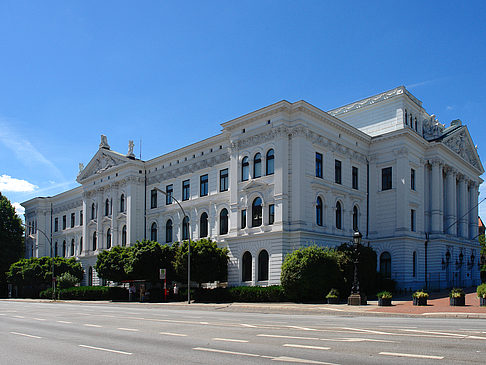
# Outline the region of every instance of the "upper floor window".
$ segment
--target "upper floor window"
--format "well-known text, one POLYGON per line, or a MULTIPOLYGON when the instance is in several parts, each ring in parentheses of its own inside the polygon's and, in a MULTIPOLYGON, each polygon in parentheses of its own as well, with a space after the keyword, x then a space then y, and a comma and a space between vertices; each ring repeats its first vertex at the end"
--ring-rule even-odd
POLYGON ((190 196, 190 180, 184 180, 182 183, 182 200, 184 201, 189 200, 190 196))
POLYGON ((226 168, 227 169, 220 170, 220 190, 221 192, 226 191, 228 190, 229 184, 229 180, 228 169, 226 168))
POLYGON ((338 229, 342 229, 342 209, 340 201, 336 202, 336 210, 335 214, 336 222, 336 228, 338 229))
MULTIPOLYGON (((58 220, 57 216, 54 221, 54 231, 57 232, 59 228, 58 220)), ((29 227, 29 231, 31 229, 30 225, 29 227)))
POLYGON ((157 241, 157 225, 154 221, 154 223, 152 223, 151 228, 151 241, 157 241))
POLYGON ((95 203, 92 203, 91 210, 91 219, 96 219, 96 208, 95 203))
POLYGON ((323 156, 321 153, 317 153, 316 151, 315 160, 315 176, 321 178, 323 177, 323 156))
POLYGON ((226 208, 224 208, 220 213, 220 235, 223 235, 228 233, 228 212, 226 208))
POLYGON ((151 190, 151 209, 157 208, 157 191, 158 190, 155 189, 151 190))
POLYGON ((340 184, 342 183, 342 164, 340 160, 335 160, 335 183, 340 184))
POLYGON ((106 236, 106 245, 107 249, 110 249, 111 247, 112 241, 111 230, 110 227, 107 231, 106 236))
POLYGON ((97 237, 96 232, 97 231, 93 232, 92 239, 92 247, 93 251, 96 251, 97 247, 97 237))
POLYGON ((189 217, 187 216, 185 216, 183 220, 182 231, 182 240, 188 240, 189 238, 189 232, 190 228, 189 223, 189 217))
POLYGON ((63 241, 62 253, 62 257, 66 257, 67 256, 66 241, 63 241))
POLYGON ((206 212, 204 212, 201 214, 200 221, 200 233, 199 235, 201 238, 209 236, 208 235, 208 216, 206 212))
POLYGON ((415 131, 418 131, 418 126, 417 119, 415 116, 414 123, 415 131))
POLYGON ((80 213, 79 216, 80 217, 79 220, 80 218, 79 225, 82 226, 83 224, 83 212, 82 210, 78 213, 80 213))
POLYGON ((411 230, 412 231, 416 231, 416 211, 413 209, 411 209, 410 214, 411 230))
POLYGON ((359 231, 358 222, 358 208, 359 207, 355 206, 353 208, 353 214, 352 218, 353 222, 353 229, 355 232, 359 231))
POLYGON ((110 214, 110 203, 109 199, 106 199, 105 204, 105 216, 111 215, 110 214))
POLYGON ((392 167, 382 168, 382 190, 387 190, 392 189, 392 167))
POLYGON ((417 259, 417 255, 415 250, 413 253, 412 261, 413 259, 413 265, 412 276, 415 277, 416 277, 416 273, 417 259))
POLYGON ((122 229, 122 240, 121 238, 122 243, 122 247, 125 247, 127 244, 127 228, 125 224, 122 229))
POLYGON ((241 172, 242 176, 242 181, 247 181, 249 178, 249 160, 247 156, 245 156, 242 160, 241 172))
POLYGON ((352 188, 357 190, 358 188, 358 168, 353 166, 352 169, 352 188))
POLYGON ((247 222, 247 213, 246 209, 243 209, 241 212, 241 229, 242 229, 246 228, 247 222))
POLYGON ((262 168, 261 154, 259 153, 257 153, 254 158, 253 171, 253 178, 256 178, 261 177, 261 166, 262 168))
POLYGON ((79 255, 81 255, 83 250, 83 237, 80 237, 79 246, 79 255))
POLYGON ((405 121, 405 124, 408 125, 408 113, 406 109, 405 111, 405 119, 404 117, 405 121))
POLYGON ((125 197, 123 193, 120 198, 120 212, 125 212, 125 197))
POLYGON ((316 203, 316 224, 320 226, 324 225, 323 224, 323 206, 322 199, 319 197, 318 196, 316 203))
POLYGON ((172 242, 173 238, 172 239, 173 234, 172 221, 170 218, 166 223, 166 243, 168 243, 172 242))
POLYGON ((172 184, 166 186, 166 205, 168 205, 172 204, 173 186, 172 184))
POLYGON ((258 197, 254 199, 252 206, 252 227, 262 226, 262 202, 261 198, 258 197))
POLYGON ((275 218, 275 208, 274 204, 271 204, 268 206, 269 210, 269 219, 268 224, 270 225, 274 224, 275 218))
POLYGON ((71 213, 71 227, 72 229, 75 225, 75 213, 71 213))
POLYGON ((266 155, 266 175, 270 175, 274 174, 274 151, 273 149, 269 149, 266 155))
POLYGON ((411 169, 411 190, 415 190, 415 170, 413 169, 411 169))
POLYGON ((201 176, 200 177, 200 196, 207 196, 208 194, 208 175, 206 174, 201 176))
POLYGON ((64 230, 66 229, 67 223, 67 219, 66 215, 63 216, 62 229, 64 230))

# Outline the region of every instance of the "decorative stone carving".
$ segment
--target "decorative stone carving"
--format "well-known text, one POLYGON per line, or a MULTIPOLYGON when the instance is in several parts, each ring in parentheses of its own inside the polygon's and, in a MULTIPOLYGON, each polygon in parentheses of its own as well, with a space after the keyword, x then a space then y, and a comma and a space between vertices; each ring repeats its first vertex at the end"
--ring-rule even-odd
POLYGON ((129 140, 128 147, 128 151, 126 156, 130 158, 135 158, 135 155, 133 151, 134 149, 134 145, 133 140, 129 140))
POLYGON ((480 164, 476 156, 476 152, 473 146, 467 141, 466 130, 462 129, 459 133, 454 133, 451 137, 444 139, 444 144, 459 155, 473 166, 480 169, 480 164))
POLYGON ((445 128, 445 125, 438 122, 434 115, 431 115, 429 119, 424 119, 422 122, 423 130, 423 134, 424 138, 428 140, 432 140, 441 136, 445 128))
POLYGON ((101 135, 101 141, 99 147, 100 148, 102 148, 110 150, 110 147, 107 141, 107 137, 105 135, 101 135))
POLYGON ((78 168, 79 166, 79 170, 78 175, 84 170, 84 165, 83 163, 79 163, 78 168))

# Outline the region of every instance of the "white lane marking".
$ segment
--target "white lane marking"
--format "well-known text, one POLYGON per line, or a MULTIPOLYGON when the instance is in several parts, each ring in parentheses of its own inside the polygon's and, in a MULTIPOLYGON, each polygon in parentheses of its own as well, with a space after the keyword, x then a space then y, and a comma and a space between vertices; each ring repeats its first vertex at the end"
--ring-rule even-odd
POLYGON ((257 337, 262 337, 281 338, 293 339, 312 340, 319 340, 319 338, 315 337, 304 337, 296 336, 280 335, 262 334, 257 334, 257 337))
POLYGON ((210 323, 208 322, 199 322, 200 324, 207 325, 210 323))
POLYGON ((236 352, 224 350, 214 349, 208 348, 196 347, 192 349, 198 351, 212 352, 228 354, 244 356, 256 357, 260 357, 260 355, 256 354, 245 353, 241 352, 236 352))
POLYGON ((139 331, 138 329, 126 328, 117 328, 118 330, 127 331, 137 332, 139 331))
POLYGON ((341 328, 346 330, 353 331, 354 331, 370 333, 384 335, 391 335, 391 333, 384 332, 371 330, 355 328, 347 328, 343 327, 341 328))
POLYGON ((257 328, 257 326, 248 324, 243 324, 245 323, 239 325, 241 325, 242 326, 252 328, 257 328))
POLYGON ((91 324, 84 324, 84 326, 91 327, 101 328, 102 327, 101 325, 91 324))
POLYGON ((0 313, 0 316, 5 316, 7 314, 4 313, 0 313))
POLYGON ((19 318, 24 319, 25 317, 24 316, 16 315, 12 317, 17 318, 19 318))
POLYGON ((318 331, 318 329, 309 328, 305 327, 295 326, 287 326, 285 327, 291 328, 307 331, 318 331))
POLYGON ((430 334, 446 336, 461 337, 465 337, 468 335, 453 333, 441 332, 435 331, 417 330, 407 329, 402 330, 408 332, 409 332, 430 334))
POLYGON ((395 341, 385 340, 376 339, 360 338, 349 338, 333 339, 329 339, 321 338, 318 340, 322 341, 326 341, 345 342, 372 342, 391 343, 395 343, 395 341))
POLYGON ((79 345, 79 347, 87 348, 92 349, 103 351, 128 355, 132 355, 133 353, 116 350, 103 348, 99 347, 90 346, 86 345, 79 345))
POLYGON ((128 319, 141 320, 145 320, 145 318, 141 317, 119 317, 122 318, 128 319))
POLYGON ((472 339, 479 339, 486 340, 486 337, 474 336, 468 336, 465 338, 472 339))
POLYGON ((70 324, 73 322, 67 321, 66 321, 59 320, 55 322, 66 324, 70 324))
POLYGON ((443 356, 424 355, 416 354, 399 353, 385 352, 380 352, 379 355, 393 356, 402 357, 416 358, 429 359, 435 359, 440 360, 444 358, 443 356))
POLYGON ((40 321, 44 321, 47 319, 41 318, 33 318, 35 320, 40 321))
POLYGON ((234 339, 218 338, 212 338, 212 340, 219 341, 234 342, 245 343, 249 342, 248 340, 234 339))
POLYGON ((176 336, 183 337, 187 337, 187 334, 182 334, 167 332, 160 332, 160 334, 170 336, 176 336))
POLYGON ((9 332, 12 334, 26 337, 33 338, 41 339, 42 337, 37 336, 28 334, 21 333, 15 332, 9 332))
POLYGON ((385 328, 389 328, 406 329, 415 329, 418 327, 414 326, 391 326, 381 325, 383 326, 379 326, 377 327, 385 328))
POLYGON ((286 347, 301 348, 308 349, 325 350, 330 350, 330 347, 313 346, 309 345, 291 344, 284 344, 281 346, 286 347))
POLYGON ((284 356, 279 356, 281 357, 276 357, 272 358, 272 362, 273 361, 290 362, 297 363, 318 364, 325 365, 338 365, 338 364, 326 362, 317 361, 304 359, 290 357, 284 356))

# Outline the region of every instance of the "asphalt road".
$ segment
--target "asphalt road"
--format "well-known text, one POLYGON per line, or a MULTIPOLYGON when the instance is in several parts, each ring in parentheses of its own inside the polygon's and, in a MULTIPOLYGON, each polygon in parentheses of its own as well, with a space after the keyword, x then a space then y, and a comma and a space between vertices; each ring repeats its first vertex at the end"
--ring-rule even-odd
POLYGON ((300 364, 486 364, 486 320, 474 319, 405 318, 345 316, 248 313, 178 309, 123 303, 104 304, 84 303, 51 303, 0 301, 0 364, 233 364, 273 364, 277 363, 300 364))

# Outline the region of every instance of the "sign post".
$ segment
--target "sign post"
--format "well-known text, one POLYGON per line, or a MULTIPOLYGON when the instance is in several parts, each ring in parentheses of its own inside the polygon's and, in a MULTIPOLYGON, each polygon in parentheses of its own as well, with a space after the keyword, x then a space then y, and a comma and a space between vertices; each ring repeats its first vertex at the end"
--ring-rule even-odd
POLYGON ((164 301, 167 301, 167 295, 166 278, 166 269, 160 269, 160 279, 164 281, 163 290, 164 288, 164 301))

